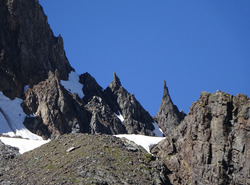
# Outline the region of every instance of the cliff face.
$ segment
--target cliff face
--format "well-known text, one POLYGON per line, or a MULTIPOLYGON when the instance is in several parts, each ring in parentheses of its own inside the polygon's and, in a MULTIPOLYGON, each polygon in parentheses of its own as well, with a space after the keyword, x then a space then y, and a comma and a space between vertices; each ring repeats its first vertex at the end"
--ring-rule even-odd
POLYGON ((72 94, 65 89, 61 84, 57 73, 49 72, 48 77, 45 81, 42 81, 30 88, 25 92, 25 99, 23 103, 23 107, 27 115, 34 115, 26 118, 24 123, 27 128, 33 132, 46 138, 54 138, 62 134, 66 133, 89 132, 89 125, 90 113, 85 109, 82 101, 78 95, 72 94))
POLYGON ((169 136, 151 151, 162 160, 169 169, 169 176, 173 184, 249 184, 250 182, 248 177, 249 173, 250 139, 250 100, 247 96, 240 94, 235 97, 226 93, 219 91, 213 94, 202 92, 199 100, 193 104, 189 113, 178 127, 176 132, 169 136))
POLYGON ((42 8, 36 0, 1 0, 0 4, 0 77, 1 81, 0 85, 0 89, 4 94, 12 99, 15 97, 22 97, 24 85, 34 85, 41 81, 46 79, 49 71, 53 72, 57 69, 61 79, 67 79, 67 75, 72 69, 65 55, 63 44, 62 36, 56 37, 54 36, 47 21, 47 18, 44 13, 42 8))

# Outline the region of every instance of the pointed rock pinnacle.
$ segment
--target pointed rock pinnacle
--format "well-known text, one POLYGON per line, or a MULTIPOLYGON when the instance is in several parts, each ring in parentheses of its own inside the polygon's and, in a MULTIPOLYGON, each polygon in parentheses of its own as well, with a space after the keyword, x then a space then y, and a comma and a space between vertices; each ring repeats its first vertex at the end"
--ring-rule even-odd
POLYGON ((113 82, 114 82, 116 86, 121 86, 121 84, 120 80, 114 71, 113 76, 113 82))
POLYGON ((164 96, 169 96, 169 92, 168 88, 166 84, 166 81, 164 79, 164 92, 163 96, 166 97, 164 96))

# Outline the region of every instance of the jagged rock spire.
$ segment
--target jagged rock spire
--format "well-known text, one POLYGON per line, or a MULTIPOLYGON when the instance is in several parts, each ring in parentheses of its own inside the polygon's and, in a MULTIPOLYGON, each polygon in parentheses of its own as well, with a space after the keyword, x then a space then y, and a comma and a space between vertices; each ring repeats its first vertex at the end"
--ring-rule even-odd
POLYGON ((150 135, 154 135, 153 131, 154 129, 153 123, 153 119, 150 115, 142 106, 131 93, 130 93, 123 87, 122 86, 120 80, 116 74, 115 72, 113 75, 113 80, 105 91, 105 97, 107 97, 107 101, 112 110, 117 114, 121 114, 124 118, 123 124, 125 125, 126 129, 129 134, 137 134, 150 135))
MULTIPOLYGON (((171 98, 169 94, 169 92, 165 79, 163 84, 164 88, 163 96, 161 104, 166 104, 166 101, 168 103, 172 103, 173 105, 171 98)), ((162 105, 161 106, 162 108, 162 105)))
POLYGON ((110 83, 109 87, 112 91, 116 91, 117 90, 122 86, 119 78, 114 71, 113 76, 113 81, 110 83))
POLYGON ((165 79, 163 85, 164 86, 164 90, 160 108, 156 116, 156 120, 159 126, 162 130, 165 135, 167 135, 171 133, 175 126, 176 127, 183 119, 185 114, 184 113, 180 113, 176 105, 173 104, 171 97, 170 97, 168 88, 166 84, 166 83, 165 79))
POLYGON ((113 82, 117 83, 116 84, 116 85, 121 86, 121 84, 120 80, 114 71, 113 76, 113 82))

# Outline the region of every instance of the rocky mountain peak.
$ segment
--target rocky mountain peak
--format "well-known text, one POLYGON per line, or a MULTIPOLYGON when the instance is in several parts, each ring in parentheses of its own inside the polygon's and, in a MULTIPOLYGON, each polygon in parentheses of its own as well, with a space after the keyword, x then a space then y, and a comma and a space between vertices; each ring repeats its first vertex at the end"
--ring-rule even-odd
POLYGON ((110 83, 109 88, 113 90, 111 91, 115 91, 119 89, 122 85, 120 80, 116 73, 114 71, 113 76, 113 81, 110 83))
POLYGON ((163 83, 164 89, 164 91, 163 96, 165 97, 169 97, 169 92, 165 79, 163 83))
POLYGON ((177 125, 179 125, 185 116, 185 113, 179 111, 176 105, 174 105, 170 96, 169 91, 167 86, 166 81, 164 81, 163 86, 163 95, 160 108, 155 118, 159 126, 162 130, 165 135, 167 135, 171 133, 177 125))

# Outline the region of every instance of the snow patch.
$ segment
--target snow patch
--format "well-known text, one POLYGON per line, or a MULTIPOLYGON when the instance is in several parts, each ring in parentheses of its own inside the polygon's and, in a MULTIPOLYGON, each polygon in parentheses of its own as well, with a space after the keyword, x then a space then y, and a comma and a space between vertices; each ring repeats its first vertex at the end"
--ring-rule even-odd
POLYGON ((115 135, 116 137, 123 138, 123 137, 131 141, 132 141, 138 145, 142 146, 148 153, 150 153, 150 149, 164 139, 166 138, 164 137, 156 137, 141 135, 134 135, 125 134, 121 135, 115 135))
POLYGON ((23 101, 22 99, 16 98, 14 100, 10 100, 8 97, 4 96, 2 92, 0 90, 0 124, 1 122, 0 130, 0 134, 7 135, 12 136, 10 137, 18 136, 35 140, 42 140, 42 137, 36 135, 29 131, 23 124, 24 121, 26 116, 27 116, 23 111, 21 104, 23 101))
POLYGON ((29 151, 41 146, 42 145, 47 143, 51 140, 33 140, 18 138, 12 138, 4 137, 0 137, 0 139, 5 145, 9 145, 15 147, 17 147, 19 149, 19 153, 22 154, 29 151))
POLYGON ((78 94, 80 98, 83 98, 84 96, 84 94, 82 90, 83 86, 84 85, 79 82, 79 75, 75 72, 71 71, 71 73, 69 73, 69 76, 68 81, 65 81, 61 80, 60 82, 62 86, 71 93, 74 94, 78 94))
POLYGON ((123 123, 124 119, 123 115, 119 112, 119 114, 118 116, 115 112, 116 117, 119 118, 122 123, 123 123))
POLYGON ((154 132, 154 134, 158 137, 163 137, 163 133, 161 129, 159 128, 158 124, 154 122, 153 124, 154 128, 155 128, 153 132, 154 132))

